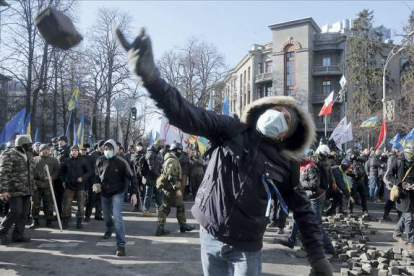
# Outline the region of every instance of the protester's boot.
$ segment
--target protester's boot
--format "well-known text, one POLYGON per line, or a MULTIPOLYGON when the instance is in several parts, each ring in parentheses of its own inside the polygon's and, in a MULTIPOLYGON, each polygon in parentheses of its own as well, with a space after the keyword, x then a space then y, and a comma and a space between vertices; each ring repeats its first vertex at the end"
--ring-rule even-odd
POLYGON ((46 220, 46 227, 51 228, 53 228, 53 224, 52 220, 46 220))
POLYGON ((195 229, 195 227, 187 224, 184 224, 180 226, 180 232, 182 233, 191 231, 195 229))
POLYGON ((29 228, 32 229, 38 228, 40 224, 39 221, 39 219, 38 218, 34 218, 32 223, 29 228))
POLYGON ((68 227, 68 219, 66 218, 65 217, 62 221, 62 227, 63 229, 67 229, 68 227))
POLYGON ((121 256, 119 257, 123 256, 126 256, 125 247, 123 246, 119 246, 117 247, 116 256, 121 256))
POLYGON ((164 226, 160 226, 160 224, 157 228, 156 232, 156 236, 168 235, 170 232, 164 229, 164 226))
POLYGON ((77 220, 76 228, 78 229, 82 229, 83 228, 82 223, 82 218, 80 217, 78 217, 77 220))

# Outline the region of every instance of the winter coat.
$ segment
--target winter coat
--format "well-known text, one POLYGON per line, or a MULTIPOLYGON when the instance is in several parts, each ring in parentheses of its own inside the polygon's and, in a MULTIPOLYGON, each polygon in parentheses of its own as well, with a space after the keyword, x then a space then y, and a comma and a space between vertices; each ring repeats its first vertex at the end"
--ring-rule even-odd
POLYGON ((65 144, 67 145, 61 147, 57 147, 54 152, 54 156, 59 162, 61 165, 63 162, 63 161, 70 157, 70 146, 69 144, 65 144))
MULTIPOLYGON (((388 156, 387 163, 387 167, 383 180, 387 189, 391 190, 394 184, 393 183, 390 178, 391 174, 391 172, 390 171, 394 162, 397 158, 397 156, 396 152, 390 152, 388 156)), ((395 174, 394 177, 396 177, 395 174)))
POLYGON ((79 156, 76 158, 71 157, 65 159, 61 165, 60 176, 60 180, 65 183, 65 188, 71 190, 77 191, 84 190, 88 187, 89 178, 92 174, 89 166, 84 159, 79 156), (82 181, 80 182, 77 181, 78 178, 82 178, 82 181))
POLYGON ((325 257, 322 243, 322 236, 315 214, 305 193, 299 186, 299 178, 293 182, 290 172, 290 162, 300 158, 313 141, 315 136, 314 124, 309 114, 297 106, 293 98, 281 96, 277 97, 267 97, 257 100, 246 107, 241 121, 231 117, 204 110, 191 104, 182 97, 178 91, 161 79, 157 79, 150 85, 146 85, 151 97, 162 110, 171 124, 190 134, 206 137, 214 145, 204 178, 199 188, 195 202, 192 208, 192 213, 195 218, 206 231, 220 241, 241 250, 250 251, 260 250, 263 245, 263 237, 268 221, 266 214, 268 199, 266 188, 269 181, 274 183, 290 209, 300 230, 303 244, 311 261, 325 257), (262 136, 255 128, 258 117, 271 107, 280 104, 284 104, 293 108, 298 112, 299 122, 298 128, 292 136, 287 139, 278 142, 262 136))
POLYGON ((300 165, 300 181, 306 193, 310 200, 315 200, 319 198, 325 194, 325 190, 321 189, 320 184, 320 174, 318 169, 316 165, 313 161, 308 160, 304 160, 300 165))
POLYGON ((380 162, 378 157, 374 154, 372 154, 369 159, 368 162, 368 173, 369 177, 374 177, 378 178, 378 175, 380 166, 380 162))
POLYGON ((204 162, 199 152, 197 152, 197 154, 195 156, 191 155, 189 159, 190 165, 190 177, 203 177, 204 175, 204 162))
POLYGON ((321 188, 326 190, 330 188, 332 189, 332 185, 335 181, 333 175, 332 176, 331 166, 328 161, 328 159, 322 160, 317 157, 315 160, 315 163, 319 171, 320 175, 320 186, 321 188))
MULTIPOLYGON (((403 154, 393 161, 389 170, 387 170, 387 178, 393 185, 397 185, 402 187, 402 182, 408 170, 414 163, 408 163, 405 159, 403 154)), ((398 211, 404 212, 414 212, 414 191, 401 189, 401 193, 399 198, 396 202, 396 207, 398 211)), ((414 184, 414 166, 407 176, 404 181, 411 184, 414 184)))
MULTIPOLYGON (((189 159, 186 153, 184 152, 180 155, 179 159, 181 166, 182 174, 188 176, 190 173, 190 168, 189 159)), ((166 157, 163 158, 166 159, 166 157)))
POLYGON ((102 196, 107 197, 111 197, 116 194, 124 191, 127 189, 128 179, 131 183, 131 194, 138 194, 138 184, 136 176, 132 171, 127 161, 123 158, 117 155, 114 157, 109 159, 104 156, 99 157, 96 164, 95 169, 95 179, 94 183, 101 183, 102 196))
POLYGON ((0 193, 8 192, 12 196, 22 196, 33 195, 36 188, 34 177, 35 165, 32 155, 30 153, 26 153, 27 159, 25 159, 24 154, 20 152, 14 148, 7 148, 0 156, 0 193))
POLYGON ((47 175, 45 167, 47 165, 49 170, 50 176, 51 176, 53 181, 57 179, 59 175, 60 169, 60 165, 56 158, 50 156, 46 157, 42 156, 38 156, 34 158, 35 166, 34 176, 35 182, 37 187, 42 188, 46 188, 50 186, 49 181, 44 179, 48 176, 47 175))
POLYGON ((366 186, 367 175, 365 170, 364 165, 366 161, 364 157, 360 156, 353 162, 353 172, 355 176, 355 185, 358 186, 366 186))
POLYGON ((148 163, 150 173, 145 177, 147 181, 145 185, 155 185, 156 179, 160 176, 162 163, 161 164, 159 154, 154 144, 147 149, 147 152, 145 158, 148 163))

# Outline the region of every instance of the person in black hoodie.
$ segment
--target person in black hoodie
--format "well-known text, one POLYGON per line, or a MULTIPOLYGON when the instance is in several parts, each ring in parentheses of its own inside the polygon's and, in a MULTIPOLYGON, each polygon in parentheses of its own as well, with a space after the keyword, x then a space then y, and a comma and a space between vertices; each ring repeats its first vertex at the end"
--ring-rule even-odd
POLYGON ((298 177, 291 173, 292 168, 303 155, 304 150, 313 143, 315 136, 315 127, 310 114, 299 106, 294 98, 283 96, 266 97, 255 101, 246 106, 240 121, 239 120, 194 106, 182 97, 178 91, 161 78, 155 64, 150 40, 143 29, 131 45, 118 28, 116 33, 121 44, 128 53, 129 62, 132 70, 143 82, 151 97, 169 120, 170 124, 179 127, 182 131, 207 138, 212 144, 208 166, 202 183, 198 191, 192 210, 195 219, 200 223, 201 257, 204 275, 247 275, 252 276, 261 274, 261 258, 264 234, 268 220, 272 191, 292 210, 302 238, 314 275, 329 276, 333 274, 331 266, 324 253, 321 231, 309 200, 300 185, 298 177))
POLYGON ((105 239, 109 239, 115 230, 116 235, 117 249, 116 256, 126 256, 125 249, 126 242, 125 239, 125 228, 122 215, 122 209, 127 182, 126 180, 130 180, 132 190, 131 203, 135 206, 137 203, 138 185, 136 176, 131 169, 127 161, 123 158, 117 155, 118 151, 118 147, 112 138, 104 143, 104 156, 98 158, 95 169, 95 184, 93 184, 93 191, 96 192, 102 191, 102 207, 107 229, 103 237, 105 239))
MULTIPOLYGON (((54 156, 59 162, 61 164, 63 163, 65 159, 69 158, 70 154, 70 146, 71 145, 67 144, 68 140, 66 136, 59 136, 57 139, 57 144, 58 142, 57 148, 54 149, 54 153, 53 154, 54 156)), ((65 190, 62 184, 62 182, 59 178, 54 181, 53 185, 56 202, 57 206, 60 216, 62 216, 63 196, 65 190)))
POLYGON ((71 216, 71 206, 74 196, 77 200, 78 210, 76 215, 77 219, 76 229, 82 229, 82 219, 84 215, 85 189, 91 173, 89 166, 85 160, 80 156, 79 151, 79 147, 75 146, 72 146, 70 152, 70 157, 66 159, 62 164, 60 174, 60 178, 65 189, 64 196, 64 200, 63 219, 62 226, 64 229, 68 228, 68 221, 71 216))

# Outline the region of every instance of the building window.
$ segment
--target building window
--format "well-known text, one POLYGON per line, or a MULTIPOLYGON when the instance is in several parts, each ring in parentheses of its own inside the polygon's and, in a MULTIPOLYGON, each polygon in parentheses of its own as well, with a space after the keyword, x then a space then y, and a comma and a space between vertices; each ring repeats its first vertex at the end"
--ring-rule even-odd
POLYGON ((257 88, 257 96, 258 98, 262 98, 263 97, 262 92, 262 88, 263 87, 259 86, 257 88))
POLYGON ((262 63, 258 63, 258 72, 259 74, 263 73, 262 63))
POLYGON ((284 77, 285 81, 284 94, 290 96, 294 95, 294 91, 297 89, 295 88, 296 82, 296 56, 295 49, 294 45, 288 45, 285 49, 285 65, 284 63, 285 71, 285 75, 284 77))
POLYGON ((331 91, 331 82, 330 80, 326 80, 324 81, 323 82, 322 89, 322 93, 325 94, 329 94, 331 91))
POLYGON ((269 73, 272 72, 272 61, 266 61, 265 66, 266 66, 265 69, 265 73, 269 73))
POLYGON ((289 96, 290 96, 294 97, 295 95, 295 90, 293 89, 287 89, 286 91, 286 95, 289 96))
POLYGON ((323 57, 323 65, 324 67, 331 66, 331 58, 329 57, 323 57))
POLYGON ((272 96, 272 86, 266 86, 265 90, 266 88, 265 95, 266 97, 271 96, 272 96))

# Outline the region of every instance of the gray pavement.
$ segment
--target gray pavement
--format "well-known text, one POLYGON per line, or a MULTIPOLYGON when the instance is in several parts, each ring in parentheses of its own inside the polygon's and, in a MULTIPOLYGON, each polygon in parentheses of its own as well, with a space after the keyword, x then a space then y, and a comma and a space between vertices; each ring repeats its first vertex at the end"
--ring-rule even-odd
MULTIPOLYGON (((142 217, 142 213, 132 213, 130 205, 124 204, 124 218, 126 226, 126 237, 128 243, 126 249, 127 257, 118 257, 114 256, 116 248, 114 237, 109 240, 103 240, 102 236, 105 230, 104 222, 92 220, 84 225, 84 229, 78 231, 75 227, 75 218, 70 223, 70 228, 61 232, 56 229, 49 229, 44 227, 45 221, 41 219, 41 228, 34 230, 26 229, 27 236, 32 237, 32 242, 25 244, 16 244, 12 243, 8 246, 0 246, 0 276, 23 275, 37 276, 44 275, 138 275, 153 276, 170 275, 203 275, 201 266, 200 257, 199 235, 197 231, 181 234, 175 216, 174 207, 167 221, 166 229, 172 231, 169 236, 158 237, 154 236, 156 228, 156 218, 150 218, 142 217)), ((276 229, 269 229, 265 234, 263 253, 263 275, 308 275, 310 269, 306 259, 295 257, 295 251, 298 247, 292 250, 273 243, 274 237, 281 237, 276 234, 276 229)), ((379 230, 378 234, 370 237, 369 244, 381 248, 387 249, 395 245, 392 239, 392 229, 395 223, 389 223, 371 222, 371 228, 379 230)), ((383 203, 374 203, 370 206, 370 212, 374 217, 381 218, 383 203)), ((197 224, 190 212, 192 202, 186 202, 186 214, 189 224, 197 224)), ((340 268, 346 266, 333 258, 332 263, 335 270, 335 275, 339 275, 340 268)), ((396 219, 396 215, 392 214, 392 218, 396 219)))

